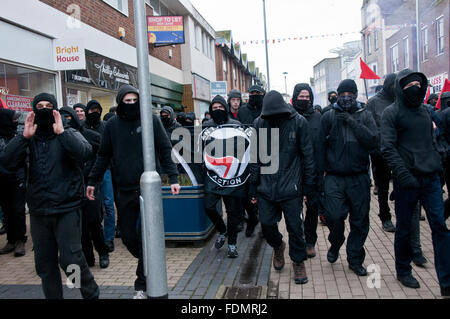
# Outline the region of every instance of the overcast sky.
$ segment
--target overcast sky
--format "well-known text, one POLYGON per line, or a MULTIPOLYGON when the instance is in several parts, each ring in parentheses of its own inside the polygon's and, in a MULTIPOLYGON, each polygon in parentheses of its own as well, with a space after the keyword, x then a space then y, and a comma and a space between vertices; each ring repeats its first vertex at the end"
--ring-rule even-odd
MULTIPOLYGON (((266 0, 267 34, 268 39, 278 39, 350 32, 359 32, 361 28, 361 12, 362 0, 266 0)), ((325 58, 337 56, 329 52, 333 48, 340 47, 345 42, 362 39, 359 33, 353 33, 347 35, 304 40, 286 41, 268 45, 269 55, 271 89, 285 93, 285 84, 283 72, 288 72, 287 79, 287 86, 288 94, 292 94, 295 84, 302 82, 309 82, 310 77, 313 77, 313 66, 325 58)), ((190 0, 193 5, 216 31, 225 30, 231 30, 235 42, 259 40, 259 45, 242 45, 243 53, 248 53, 249 59, 254 62, 266 76, 265 45, 260 42, 264 37, 263 0, 190 0)))

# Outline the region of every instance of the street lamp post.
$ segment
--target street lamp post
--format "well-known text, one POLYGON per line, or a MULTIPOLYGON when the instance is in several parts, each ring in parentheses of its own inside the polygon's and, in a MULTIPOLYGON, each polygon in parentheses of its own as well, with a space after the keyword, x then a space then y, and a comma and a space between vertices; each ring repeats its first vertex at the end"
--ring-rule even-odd
POLYGON ((145 2, 142 0, 134 0, 134 11, 138 73, 140 109, 141 119, 144 172, 141 178, 141 193, 140 200, 143 249, 144 273, 146 277, 147 293, 148 297, 153 298, 168 299, 168 289, 166 267, 165 242, 161 190, 161 180, 159 175, 156 171, 153 127, 150 79, 147 26, 145 8, 145 2))
POLYGON ((283 73, 285 80, 285 90, 286 96, 288 94, 287 91, 287 76, 288 72, 283 72, 283 73))
POLYGON ((264 23, 265 41, 266 61, 267 77, 267 82, 269 92, 270 90, 270 83, 269 66, 268 47, 267 39, 267 35, 266 18, 266 13, 265 4, 265 0, 263 0, 263 5, 264 19, 264 23))

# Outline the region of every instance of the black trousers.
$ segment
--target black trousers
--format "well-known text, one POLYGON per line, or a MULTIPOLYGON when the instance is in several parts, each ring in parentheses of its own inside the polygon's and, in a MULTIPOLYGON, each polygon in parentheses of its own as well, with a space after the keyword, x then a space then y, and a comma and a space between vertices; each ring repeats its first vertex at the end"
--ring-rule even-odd
POLYGON ((34 256, 36 271, 42 281, 42 286, 46 299, 63 299, 63 289, 60 271, 58 263, 67 276, 77 273, 71 269, 74 265, 79 267, 81 293, 84 299, 94 299, 99 297, 99 288, 92 275, 87 264, 82 250, 81 239, 81 210, 79 209, 72 212, 42 216, 34 215, 30 211, 30 227, 34 250, 34 256))
POLYGON ((283 212, 289 237, 289 255, 292 261, 299 263, 307 259, 306 254, 306 245, 303 235, 302 200, 300 197, 280 202, 270 201, 261 197, 258 197, 258 202, 259 218, 261 225, 263 235, 269 245, 274 248, 278 248, 282 243, 283 235, 279 232, 277 223, 281 220, 281 212, 283 212))
POLYGON ((144 266, 142 246, 142 239, 140 217, 140 203, 139 199, 140 195, 140 190, 134 190, 130 191, 118 189, 118 205, 117 209, 118 217, 118 225, 120 230, 122 242, 133 256, 138 259, 138 263, 136 271, 136 279, 134 285, 136 291, 139 290, 146 291, 146 279, 144 271, 144 266))
POLYGON ((220 233, 227 233, 228 241, 228 245, 236 245, 237 241, 237 225, 241 222, 242 218, 242 213, 241 198, 234 197, 230 196, 224 196, 211 193, 205 193, 204 202, 205 211, 208 217, 212 222, 216 228, 220 233), (222 197, 223 199, 227 214, 227 225, 225 225, 222 217, 217 210, 217 204, 222 197))
POLYGON ((307 209, 304 223, 305 234, 306 246, 315 246, 317 239, 318 214, 319 210, 320 193, 314 190, 307 198, 306 205, 307 209))
POLYGON ((0 176, 0 206, 4 214, 4 222, 7 232, 7 241, 13 244, 19 241, 26 242, 27 238, 26 233, 25 204, 25 188, 19 186, 18 182, 14 179, 6 178, 4 176, 0 176))
POLYGON ((258 205, 256 204, 251 203, 251 199, 249 197, 245 197, 247 198, 242 199, 242 204, 243 208, 247 213, 248 218, 247 222, 249 226, 255 227, 258 223, 258 205))
POLYGON ((87 199, 84 200, 82 210, 82 246, 85 257, 87 261, 94 262, 95 258, 93 248, 98 252, 100 256, 108 254, 108 249, 105 243, 102 222, 102 198, 100 190, 100 183, 95 188, 95 200, 91 201, 87 199))
POLYGON ((331 248, 334 252, 339 251, 345 240, 344 232, 345 228, 345 220, 349 214, 350 230, 347 242, 347 261, 353 265, 362 265, 365 258, 364 244, 369 231, 370 188, 370 181, 368 173, 358 175, 346 176, 326 175, 324 185, 325 193, 325 207, 326 213, 325 218, 330 232, 328 239, 331 244, 331 248))
POLYGON ((391 172, 389 167, 387 163, 381 155, 377 154, 375 155, 371 155, 371 158, 373 170, 373 175, 375 182, 375 184, 378 188, 379 215, 380 220, 383 222, 391 219, 391 215, 390 210, 388 203, 389 193, 389 186, 391 178, 391 172))

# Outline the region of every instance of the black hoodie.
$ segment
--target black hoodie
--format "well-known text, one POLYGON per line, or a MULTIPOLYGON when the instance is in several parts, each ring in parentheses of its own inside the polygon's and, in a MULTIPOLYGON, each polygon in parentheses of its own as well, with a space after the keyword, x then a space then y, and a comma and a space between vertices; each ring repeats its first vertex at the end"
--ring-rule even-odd
MULTIPOLYGON (((314 152, 315 163, 318 163, 319 160, 318 151, 320 147, 320 129, 321 113, 317 112, 314 105, 314 97, 313 92, 311 88, 308 84, 304 83, 300 83, 295 86, 293 94, 292 103, 295 104, 298 96, 302 90, 307 90, 310 95, 310 103, 309 107, 305 110, 300 109, 294 105, 294 107, 300 115, 306 118, 308 122, 308 131, 310 135, 313 146, 314 152)), ((318 170, 316 173, 316 179, 320 176, 318 170)), ((319 165, 316 165, 316 170, 319 169, 319 165)), ((318 178, 316 182, 321 182, 318 178)))
POLYGON ((439 129, 440 133, 439 140, 441 144, 445 149, 446 156, 449 157, 450 155, 450 92, 444 92, 441 96, 441 101, 439 110, 434 113, 438 115, 440 122, 439 129))
MULTIPOLYGON (((252 185, 257 186, 257 193, 261 196, 268 200, 277 202, 292 199, 308 193, 311 191, 315 182, 315 169, 313 153, 313 148, 308 130, 308 123, 304 117, 300 115, 289 105, 284 100, 281 94, 276 91, 270 91, 264 98, 261 116, 255 120, 254 126, 261 138, 262 131, 260 129, 264 128, 268 129, 275 128, 279 128, 279 147, 276 154, 270 154, 273 158, 277 158, 279 163, 277 172, 270 174, 261 174, 261 170, 275 162, 272 159, 271 163, 262 163, 260 158, 258 158, 258 163, 250 166, 251 173, 250 182, 252 185), (274 117, 282 118, 282 120, 273 122, 274 117)), ((267 150, 270 152, 273 135, 269 130, 267 137, 267 150)), ((264 142, 260 140, 259 143, 264 142)))
POLYGON ((431 117, 423 103, 417 107, 413 107, 405 102, 403 91, 400 82, 408 76, 412 74, 418 75, 421 80, 420 98, 423 100, 426 94, 428 82, 426 76, 420 73, 406 69, 398 73, 395 82, 396 101, 383 112, 381 122, 381 150, 383 155, 391 169, 394 177, 399 183, 401 187, 418 187, 418 183, 414 175, 432 174, 441 171, 441 159, 435 143, 435 135, 431 117))
MULTIPOLYGON (((118 105, 117 112, 118 116, 113 117, 107 122, 96 162, 89 176, 88 185, 96 185, 97 182, 101 182, 104 174, 111 160, 114 168, 114 172, 117 183, 118 189, 125 190, 138 190, 140 187, 140 180, 141 176, 144 171, 142 141, 142 131, 140 118, 134 120, 128 119, 122 108, 124 106, 120 103, 127 93, 139 93, 133 86, 125 85, 119 90, 117 98, 118 105)), ((155 114, 152 114, 155 149, 155 154, 158 160, 156 161, 157 171, 161 173, 160 162, 169 177, 171 184, 178 183, 178 172, 176 166, 172 161, 171 157, 172 145, 160 120, 155 114)))
POLYGON ((174 145, 175 141, 172 141, 171 138, 172 133, 176 128, 181 127, 181 123, 180 125, 176 120, 174 110, 169 106, 164 106, 161 111, 161 112, 165 111, 163 112, 169 113, 170 117, 170 121, 167 126, 164 126, 164 123, 163 125, 169 138, 174 145))
POLYGON ((381 116, 384 110, 395 101, 395 93, 393 88, 392 88, 395 82, 396 77, 396 73, 391 73, 386 76, 383 86, 382 90, 380 91, 374 96, 369 99, 366 105, 366 109, 370 111, 375 121, 378 128, 381 126, 381 116))
MULTIPOLYGON (((218 95, 214 97, 209 106, 209 113, 212 114, 212 107, 214 103, 219 103, 225 107, 225 111, 230 115, 229 106, 228 104, 222 96, 218 95)), ((202 123, 202 128, 209 127, 215 127, 219 125, 215 122, 213 118, 212 118, 202 123)), ((230 118, 229 117, 227 122, 220 125, 227 124, 235 124, 239 125, 242 123, 238 121, 230 118)))
POLYGON ((103 134, 106 123, 100 119, 98 123, 92 123, 88 120, 89 116, 89 110, 96 107, 100 109, 100 116, 103 110, 99 102, 95 100, 92 100, 87 103, 85 113, 86 119, 84 123, 88 129, 91 129, 97 132, 101 135, 103 134))

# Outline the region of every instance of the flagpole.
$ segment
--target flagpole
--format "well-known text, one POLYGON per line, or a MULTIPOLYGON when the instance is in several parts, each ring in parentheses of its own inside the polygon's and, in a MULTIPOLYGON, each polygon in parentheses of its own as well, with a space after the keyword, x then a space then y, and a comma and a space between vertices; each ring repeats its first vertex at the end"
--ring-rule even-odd
POLYGON ((364 83, 366 96, 366 100, 368 100, 368 95, 367 88, 366 79, 364 79, 364 83))

